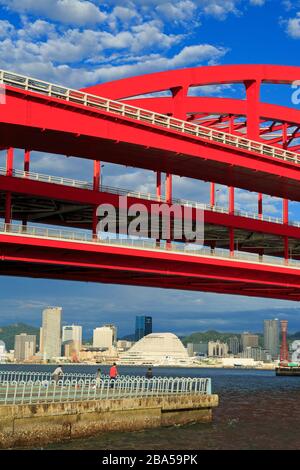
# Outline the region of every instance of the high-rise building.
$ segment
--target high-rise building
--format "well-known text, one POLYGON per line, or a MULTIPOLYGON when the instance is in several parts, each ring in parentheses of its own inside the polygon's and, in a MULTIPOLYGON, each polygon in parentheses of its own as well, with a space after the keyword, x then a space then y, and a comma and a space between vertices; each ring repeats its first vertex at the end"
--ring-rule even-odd
POLYGON ((6 348, 5 344, 1 339, 0 341, 0 362, 5 362, 7 353, 6 352, 6 348))
POLYGON ((145 336, 152 333, 152 317, 150 316, 136 316, 135 331, 135 341, 138 341, 145 336))
POLYGON ((111 328, 113 335, 113 344, 115 345, 117 342, 117 326, 113 324, 106 324, 103 326, 110 328, 111 328))
POLYGON ((247 346, 240 355, 240 357, 245 358, 252 358, 254 361, 269 362, 271 361, 271 355, 265 350, 260 347, 255 347, 247 346))
POLYGON ((241 335, 241 341, 242 351, 246 349, 248 347, 258 347, 259 341, 259 336, 255 334, 251 334, 251 333, 246 332, 242 334, 241 335))
POLYGON ((239 354, 240 350, 240 341, 238 337, 236 336, 234 336, 229 338, 229 353, 235 355, 239 354))
POLYGON ((108 348, 108 349, 112 348, 113 342, 113 331, 110 327, 105 326, 101 327, 100 327, 93 330, 93 347, 100 348, 108 348))
POLYGON ((273 359, 278 358, 279 352, 279 323, 278 319, 274 319, 272 320, 264 320, 264 349, 268 351, 270 351, 269 352, 273 359))
POLYGON ((75 351, 79 352, 82 345, 82 326, 76 325, 65 325, 67 326, 63 326, 62 333, 62 342, 64 343, 69 342, 73 342, 73 346, 75 350, 75 351))
POLYGON ((44 309, 42 315, 42 324, 40 344, 41 345, 40 350, 45 361, 52 358, 61 356, 61 323, 62 307, 49 307, 44 309))
POLYGON ((15 345, 14 347, 15 351, 14 356, 17 361, 22 361, 27 360, 34 355, 35 355, 36 351, 36 335, 29 335, 25 333, 21 333, 21 334, 15 336, 15 345))
POLYGON ((200 342, 198 343, 187 343, 187 351, 189 356, 207 356, 208 352, 208 342, 200 342))

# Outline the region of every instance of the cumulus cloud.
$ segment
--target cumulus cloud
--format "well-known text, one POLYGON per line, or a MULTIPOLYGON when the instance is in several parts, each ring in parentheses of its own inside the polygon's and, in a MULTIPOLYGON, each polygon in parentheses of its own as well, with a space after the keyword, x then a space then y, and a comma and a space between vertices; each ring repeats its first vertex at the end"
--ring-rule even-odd
POLYGON ((103 22, 107 15, 101 11, 95 4, 89 1, 77 0, 45 0, 41 1, 31 0, 0 0, 0 4, 5 6, 10 10, 20 13, 29 13, 35 15, 39 15, 45 18, 63 23, 81 25, 93 24, 103 22))
POLYGON ((288 19, 287 24, 287 31, 288 35, 295 39, 299 39, 300 37, 300 13, 299 11, 296 15, 296 17, 288 19))

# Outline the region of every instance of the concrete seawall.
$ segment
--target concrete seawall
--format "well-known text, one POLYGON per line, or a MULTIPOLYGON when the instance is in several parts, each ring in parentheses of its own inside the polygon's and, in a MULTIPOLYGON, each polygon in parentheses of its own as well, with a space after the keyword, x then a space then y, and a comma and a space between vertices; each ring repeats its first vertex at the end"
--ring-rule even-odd
POLYGON ((8 448, 20 446, 42 445, 51 442, 66 440, 79 437, 87 437, 99 432, 118 431, 132 431, 163 426, 170 426, 176 424, 185 424, 193 422, 210 422, 212 418, 212 409, 218 405, 218 395, 205 395, 194 394, 190 395, 183 395, 135 398, 128 398, 57 403, 49 403, 14 405, 0 405, 0 448, 8 448))

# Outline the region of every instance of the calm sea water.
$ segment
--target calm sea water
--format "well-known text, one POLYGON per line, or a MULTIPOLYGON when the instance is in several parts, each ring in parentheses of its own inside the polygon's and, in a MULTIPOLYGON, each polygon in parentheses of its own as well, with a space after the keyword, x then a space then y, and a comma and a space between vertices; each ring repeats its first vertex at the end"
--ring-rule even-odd
MULTIPOLYGON (((147 450, 218 449, 300 449, 300 377, 276 377, 274 371, 207 369, 194 369, 156 368, 153 373, 162 376, 173 376, 212 377, 213 392, 218 394, 220 399, 220 405, 214 412, 214 418, 212 424, 198 424, 165 428, 135 432, 113 432, 99 435, 86 439, 81 439, 49 445, 48 449, 75 449, 128 450, 143 449, 147 450)), ((71 366, 64 366, 65 372, 73 371, 88 373, 95 373, 97 366, 71 366)), ((47 370, 52 371, 54 366, 0 366, 1 370, 6 369, 47 370)), ((119 367, 121 373, 141 375, 145 374, 145 368, 119 367)), ((101 367, 104 373, 109 368, 101 367)))

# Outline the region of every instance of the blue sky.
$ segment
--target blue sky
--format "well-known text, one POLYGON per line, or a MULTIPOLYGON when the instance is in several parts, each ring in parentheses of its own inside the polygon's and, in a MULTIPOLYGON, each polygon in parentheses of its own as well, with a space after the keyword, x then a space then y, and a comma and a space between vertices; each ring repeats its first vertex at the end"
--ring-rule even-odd
MULTIPOLYGON (((264 0, 180 0, 176 2, 165 0, 122 1, 118 0, 97 1, 61 0, 0 0, 0 67, 77 88, 123 77, 170 69, 206 65, 237 63, 266 63, 299 65, 300 25, 300 1, 264 0)), ((296 303, 210 294, 90 284, 1 277, 0 282, 0 324, 23 321, 39 325, 42 308, 48 305, 63 305, 65 322, 75 321, 83 324, 88 330, 106 321, 117 322, 121 334, 132 332, 135 314, 153 314, 156 331, 169 330, 180 333, 213 328, 223 330, 260 330, 263 314, 260 309, 274 309, 274 316, 289 318, 293 329, 298 329, 296 303), (251 310, 253 314, 239 314, 251 310), (281 310, 290 307, 291 311, 281 310)), ((90 180, 92 171, 91 162, 44 154, 33 153, 32 171, 90 180)), ((154 173, 107 164, 103 170, 104 184, 147 191, 154 191, 154 173)), ((208 184, 185 178, 174 178, 174 196, 203 201, 208 201, 208 184)), ((269 85, 262 88, 262 100, 291 106, 291 87, 269 85)), ((237 190, 237 207, 256 211, 256 196, 252 193, 237 190)), ((238 86, 203 89, 201 93, 238 97, 242 96, 242 89, 238 86)), ((266 196, 263 210, 271 215, 280 215, 281 201, 266 196)), ((220 188, 217 204, 227 204, 226 188, 220 188)), ((298 203, 292 203, 291 217, 300 220, 298 203)), ((21 168, 21 153, 17 152, 16 166, 21 168)))

